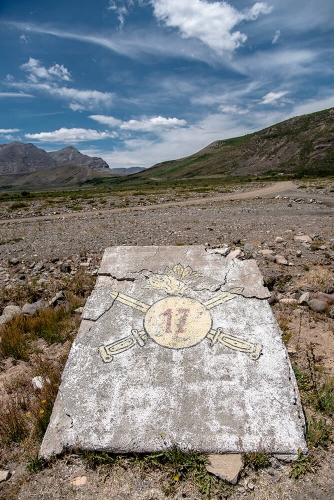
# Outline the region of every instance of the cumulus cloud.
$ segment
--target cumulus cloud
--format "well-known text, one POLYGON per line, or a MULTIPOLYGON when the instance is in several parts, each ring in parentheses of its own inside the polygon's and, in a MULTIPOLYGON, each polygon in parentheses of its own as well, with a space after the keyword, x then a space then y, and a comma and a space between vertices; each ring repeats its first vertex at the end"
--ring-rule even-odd
POLYGON ((131 120, 121 123, 120 128, 124 130, 145 131, 147 132, 152 131, 159 129, 165 129, 176 128, 185 126, 187 122, 185 120, 174 118, 166 118, 159 116, 140 120, 131 120))
POLYGON ((275 34, 272 41, 272 44, 274 44, 278 43, 278 41, 281 35, 281 31, 280 30, 276 30, 275 34))
POLYGON ((21 130, 16 128, 15 128, 13 129, 0 129, 0 134, 8 134, 18 132, 21 130))
POLYGON ((271 104, 275 102, 283 97, 290 92, 288 91, 281 91, 279 92, 270 92, 265 95, 262 99, 261 104, 271 104))
POLYGON ((95 140, 101 140, 109 138, 113 138, 117 136, 116 132, 105 131, 101 132, 96 130, 79 128, 75 128, 69 129, 63 127, 57 130, 50 132, 44 132, 33 134, 25 134, 26 139, 36 140, 40 142, 59 143, 68 144, 81 142, 95 140))
POLYGON ((129 130, 143 132, 153 132, 161 130, 171 129, 176 128, 183 127, 188 124, 185 120, 176 118, 167 118, 160 116, 149 118, 145 117, 140 120, 135 120, 123 121, 115 119, 114 117, 101 115, 92 115, 89 117, 100 123, 105 124, 113 128, 118 127, 122 130, 129 130))
POLYGON ((41 79, 51 80, 56 79, 68 81, 72 80, 71 76, 68 70, 62 65, 56 63, 48 69, 41 64, 39 60, 30 57, 28 62, 19 67, 28 73, 28 79, 33 82, 36 82, 41 79))
MULTIPOLYGON (((30 58, 28 62, 19 67, 28 73, 27 82, 16 82, 10 79, 9 84, 12 87, 18 88, 22 91, 45 93, 55 98, 58 98, 69 102, 69 107, 74 111, 82 111, 86 109, 91 110, 102 104, 109 105, 114 97, 114 93, 102 92, 95 90, 81 90, 60 85, 64 81, 68 81, 72 78, 69 72, 63 65, 55 64, 47 69, 36 59, 30 58)), ((21 96, 29 94, 13 93, 12 95, 21 96)))
POLYGON ((247 36, 239 31, 233 31, 236 26, 245 21, 253 21, 257 19, 260 14, 269 14, 272 9, 266 2, 258 2, 248 9, 239 11, 224 1, 211 3, 205 0, 184 0, 181 2, 178 0, 151 0, 156 18, 167 26, 177 28, 183 38, 197 38, 216 52, 221 55, 224 51, 232 52, 247 40, 247 36))

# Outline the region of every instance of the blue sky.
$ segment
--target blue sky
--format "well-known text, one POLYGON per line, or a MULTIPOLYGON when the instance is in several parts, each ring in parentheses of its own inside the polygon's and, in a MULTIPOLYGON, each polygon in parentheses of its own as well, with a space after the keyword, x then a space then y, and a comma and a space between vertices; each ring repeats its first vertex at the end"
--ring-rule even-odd
POLYGON ((192 154, 213 141, 246 134, 294 116, 334 107, 334 0, 270 0, 266 2, 185 0, 0 0, 0 144, 15 140, 30 142, 48 151, 72 145, 85 154, 103 157, 111 167, 150 166, 158 162, 192 154))

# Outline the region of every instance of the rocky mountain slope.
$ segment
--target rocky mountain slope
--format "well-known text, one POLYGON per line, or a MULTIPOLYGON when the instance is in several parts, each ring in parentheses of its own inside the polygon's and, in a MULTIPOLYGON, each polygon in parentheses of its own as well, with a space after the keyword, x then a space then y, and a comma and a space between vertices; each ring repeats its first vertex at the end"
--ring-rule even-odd
POLYGON ((77 149, 72 146, 69 146, 58 151, 53 151, 48 153, 56 162, 57 166, 63 165, 68 163, 72 163, 76 165, 89 167, 95 170, 103 171, 107 169, 109 170, 109 166, 102 158, 96 157, 91 157, 80 153, 77 149))
POLYGON ((42 149, 37 147, 30 143, 26 144, 19 142, 11 142, 13 143, 0 145, 0 176, 15 174, 27 174, 71 163, 77 166, 88 167, 96 171, 104 172, 110 175, 110 170, 108 164, 101 158, 95 157, 91 157, 81 154, 77 149, 72 146, 67 147, 60 150, 47 153, 42 149))
POLYGON ((11 142, 13 143, 0 145, 0 175, 27 173, 56 166, 56 161, 46 152, 42 149, 36 147, 30 143, 26 144, 19 142, 11 142))
POLYGON ((293 173, 316 176, 334 175, 334 108, 293 118, 260 131, 240 137, 216 141, 194 154, 190 156, 157 164, 136 176, 142 179, 171 179, 201 177, 201 176, 210 177, 220 175, 231 175, 236 176, 257 175, 267 173, 293 173))

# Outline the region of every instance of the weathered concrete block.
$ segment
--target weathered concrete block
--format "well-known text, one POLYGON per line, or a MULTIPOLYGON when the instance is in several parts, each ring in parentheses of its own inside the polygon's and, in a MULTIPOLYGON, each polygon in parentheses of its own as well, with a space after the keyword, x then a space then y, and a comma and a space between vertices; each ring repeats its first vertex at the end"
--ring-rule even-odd
POLYGON ((44 457, 59 453, 66 447, 76 446, 88 450, 103 450, 113 452, 153 452, 175 445, 185 450, 196 450, 213 454, 249 452, 259 450, 287 458, 297 458, 298 449, 307 452, 304 434, 305 424, 297 387, 280 331, 266 299, 270 296, 255 261, 228 260, 219 254, 207 252, 203 246, 173 247, 114 247, 105 250, 96 287, 83 312, 83 324, 71 350, 48 429, 39 454, 44 457))

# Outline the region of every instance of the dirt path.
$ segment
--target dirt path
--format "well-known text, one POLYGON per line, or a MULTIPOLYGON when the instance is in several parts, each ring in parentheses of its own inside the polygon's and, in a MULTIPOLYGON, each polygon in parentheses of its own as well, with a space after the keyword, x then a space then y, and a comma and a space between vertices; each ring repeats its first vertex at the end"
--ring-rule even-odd
MULTIPOLYGON (((126 208, 99 209, 98 212, 102 214, 123 213, 130 212, 134 210, 145 211, 152 210, 163 207, 166 208, 204 204, 213 202, 250 199, 257 197, 271 197, 279 195, 300 197, 300 194, 297 190, 295 184, 291 181, 283 181, 281 182, 277 182, 269 186, 254 190, 238 193, 215 196, 203 198, 194 198, 190 200, 182 201, 168 202, 161 204, 153 204, 145 206, 137 206, 126 208)), ((0 224, 28 222, 35 222, 39 220, 54 220, 75 217, 83 217, 95 215, 97 214, 97 210, 80 212, 57 214, 53 215, 30 217, 10 219, 1 219, 0 224)))

